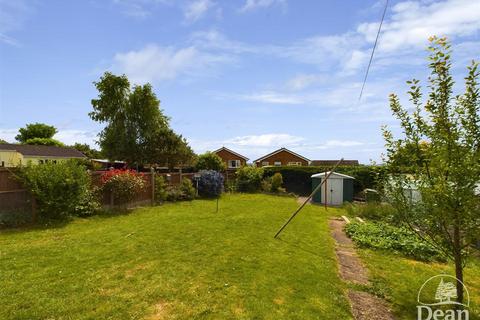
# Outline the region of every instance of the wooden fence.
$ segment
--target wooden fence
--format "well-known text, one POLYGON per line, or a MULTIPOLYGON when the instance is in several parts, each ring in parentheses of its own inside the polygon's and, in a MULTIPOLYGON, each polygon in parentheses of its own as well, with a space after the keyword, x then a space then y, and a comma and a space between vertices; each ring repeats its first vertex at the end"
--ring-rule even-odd
POLYGON ((15 177, 15 170, 9 170, 4 168, 0 168, 0 212, 8 213, 11 212, 28 212, 35 213, 31 211, 34 210, 34 200, 24 187, 15 177))
MULTIPOLYGON (((30 214, 34 221, 36 212, 35 200, 24 187, 15 177, 15 169, 10 169, 0 168, 0 214, 7 214, 19 212, 30 214)), ((193 179, 194 173, 176 173, 153 173, 144 173, 145 187, 129 205, 130 206, 151 205, 154 201, 154 185, 153 181, 155 176, 164 176, 168 184, 174 185, 178 185, 183 178, 193 179)), ((102 192, 101 199, 101 205, 105 208, 110 208, 115 206, 113 198, 109 192, 102 192)), ((91 172, 93 184, 100 187, 102 171, 91 172)))

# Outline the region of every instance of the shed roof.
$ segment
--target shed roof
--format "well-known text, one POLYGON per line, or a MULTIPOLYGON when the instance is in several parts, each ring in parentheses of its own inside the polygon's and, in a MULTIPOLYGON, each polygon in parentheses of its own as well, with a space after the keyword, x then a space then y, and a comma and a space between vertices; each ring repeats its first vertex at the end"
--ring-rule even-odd
MULTIPOLYGON (((351 179, 355 179, 354 177, 339 173, 335 172, 332 172, 332 173, 329 178, 329 179, 332 178, 351 179)), ((326 173, 327 175, 331 172, 328 171, 328 172, 319 173, 315 174, 312 175, 311 178, 321 178, 325 177, 326 173)))
POLYGON ((13 144, 0 144, 0 151, 6 150, 9 151, 15 151, 25 156, 41 156, 54 157, 77 158, 85 158, 86 156, 78 150, 71 148, 53 146, 35 145, 13 144))

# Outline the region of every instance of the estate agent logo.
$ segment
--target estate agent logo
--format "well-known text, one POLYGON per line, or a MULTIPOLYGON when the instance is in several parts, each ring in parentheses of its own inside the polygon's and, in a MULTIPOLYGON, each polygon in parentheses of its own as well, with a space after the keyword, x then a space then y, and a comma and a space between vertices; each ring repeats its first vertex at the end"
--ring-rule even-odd
POLYGON ((469 313, 468 309, 470 302, 468 290, 464 284, 460 281, 464 289, 464 303, 460 303, 456 301, 457 295, 456 286, 457 278, 449 275, 442 275, 444 274, 432 277, 425 282, 419 290, 417 298, 418 303, 417 308, 417 320, 469 320, 469 313), (434 296, 432 296, 432 292, 434 292, 434 296))

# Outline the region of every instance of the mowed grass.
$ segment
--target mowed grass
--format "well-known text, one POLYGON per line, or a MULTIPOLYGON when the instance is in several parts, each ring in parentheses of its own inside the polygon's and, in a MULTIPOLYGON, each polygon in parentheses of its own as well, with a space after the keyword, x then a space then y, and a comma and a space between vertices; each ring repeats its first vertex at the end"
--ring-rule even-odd
MULTIPOLYGON (((422 285, 426 281, 431 277, 441 274, 455 275, 452 261, 447 264, 439 263, 426 263, 413 260, 396 255, 383 251, 376 251, 368 249, 359 249, 360 255, 370 272, 370 278, 373 283, 374 290, 384 296, 389 302, 394 312, 398 319, 417 319, 417 298, 418 292, 422 285)), ((466 268, 464 275, 464 282, 470 294, 470 306, 469 311, 471 320, 480 319, 480 260, 477 258, 472 258, 466 268)), ((434 299, 435 295, 434 286, 427 295, 434 299)), ((447 278, 446 281, 452 281, 447 278)))
MULTIPOLYGON (((3 231, 0 235, 0 319, 351 319, 350 309, 344 293, 346 287, 338 278, 332 240, 328 228, 328 216, 321 207, 308 206, 287 228, 279 240, 272 237, 297 205, 295 199, 262 195, 226 195, 220 201, 220 210, 215 214, 215 201, 202 200, 138 209, 126 215, 80 219, 58 228, 3 231)), ((329 210, 330 216, 335 209, 329 210)))

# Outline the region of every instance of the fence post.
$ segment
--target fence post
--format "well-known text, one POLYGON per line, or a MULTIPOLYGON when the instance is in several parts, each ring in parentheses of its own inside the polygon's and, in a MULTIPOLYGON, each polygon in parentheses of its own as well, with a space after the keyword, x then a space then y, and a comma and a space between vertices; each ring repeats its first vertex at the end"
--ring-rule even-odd
POLYGON ((153 167, 151 169, 151 201, 151 205, 154 206, 155 204, 155 171, 153 167))

